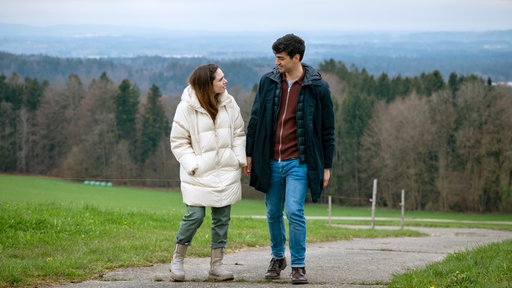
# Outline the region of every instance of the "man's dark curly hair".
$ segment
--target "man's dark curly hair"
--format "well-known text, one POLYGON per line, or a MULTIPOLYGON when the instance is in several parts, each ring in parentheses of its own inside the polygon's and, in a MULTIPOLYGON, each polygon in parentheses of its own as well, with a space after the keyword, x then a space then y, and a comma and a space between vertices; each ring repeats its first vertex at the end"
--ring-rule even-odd
POLYGON ((300 61, 302 61, 305 51, 305 43, 303 39, 293 34, 287 34, 282 37, 278 39, 273 43, 272 48, 274 54, 284 52, 288 54, 292 59, 296 54, 300 54, 300 61))

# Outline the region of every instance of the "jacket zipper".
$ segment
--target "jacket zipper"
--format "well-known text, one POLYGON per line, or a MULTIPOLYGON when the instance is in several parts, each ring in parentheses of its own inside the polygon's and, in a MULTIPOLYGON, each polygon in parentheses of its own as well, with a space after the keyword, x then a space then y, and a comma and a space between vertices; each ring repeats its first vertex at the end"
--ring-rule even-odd
POLYGON ((293 82, 288 82, 287 97, 286 95, 285 109, 282 118, 281 122, 281 126, 279 136, 279 150, 278 148, 279 157, 278 162, 281 162, 281 158, 282 156, 281 152, 282 144, 282 138, 284 127, 284 120, 286 116, 290 93, 291 87, 293 84, 293 82))

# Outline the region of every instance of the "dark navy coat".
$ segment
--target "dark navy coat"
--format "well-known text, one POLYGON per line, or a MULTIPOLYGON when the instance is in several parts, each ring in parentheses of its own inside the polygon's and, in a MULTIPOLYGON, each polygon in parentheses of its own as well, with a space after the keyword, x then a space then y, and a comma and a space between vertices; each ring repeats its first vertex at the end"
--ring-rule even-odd
MULTIPOLYGON (((332 162, 335 148, 334 119, 334 111, 329 87, 327 83, 313 67, 303 63, 305 74, 299 94, 297 109, 297 132, 300 162, 307 164, 308 172, 308 184, 313 202, 318 202, 323 189, 324 168, 332 168, 332 162)), ((247 129, 246 154, 252 158, 250 185, 260 191, 265 193, 269 190, 270 182, 270 161, 272 157, 275 140, 275 134, 277 127, 277 116, 279 111, 281 96, 281 73, 276 66, 272 71, 262 76, 252 109, 251 115, 247 129)))

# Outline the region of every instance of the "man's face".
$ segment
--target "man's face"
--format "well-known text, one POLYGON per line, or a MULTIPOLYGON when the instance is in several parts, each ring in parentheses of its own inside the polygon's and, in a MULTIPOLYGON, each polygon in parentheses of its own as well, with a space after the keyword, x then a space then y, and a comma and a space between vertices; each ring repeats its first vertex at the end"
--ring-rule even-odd
POLYGON ((298 54, 293 57, 293 58, 289 56, 286 52, 281 52, 279 53, 275 53, 275 57, 276 57, 275 63, 281 73, 287 73, 291 71, 296 64, 295 62, 299 60, 299 56, 298 54))

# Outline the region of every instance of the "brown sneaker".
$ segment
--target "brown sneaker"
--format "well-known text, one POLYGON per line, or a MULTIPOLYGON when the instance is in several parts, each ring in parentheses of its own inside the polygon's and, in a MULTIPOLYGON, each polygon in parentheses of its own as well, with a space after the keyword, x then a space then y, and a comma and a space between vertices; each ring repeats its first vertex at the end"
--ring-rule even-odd
POLYGON ((287 267, 286 258, 283 257, 282 259, 278 259, 274 258, 271 259, 270 264, 265 275, 265 279, 279 279, 280 277, 280 272, 286 268, 287 267))
POLYGON ((297 284, 307 284, 308 282, 307 278, 306 277, 306 272, 305 267, 292 267, 292 271, 291 276, 292 280, 292 284, 296 285, 297 284))

